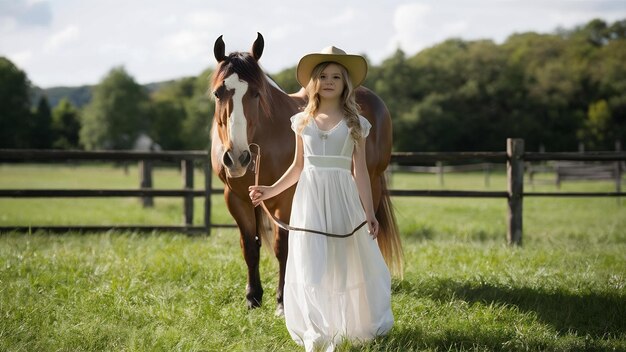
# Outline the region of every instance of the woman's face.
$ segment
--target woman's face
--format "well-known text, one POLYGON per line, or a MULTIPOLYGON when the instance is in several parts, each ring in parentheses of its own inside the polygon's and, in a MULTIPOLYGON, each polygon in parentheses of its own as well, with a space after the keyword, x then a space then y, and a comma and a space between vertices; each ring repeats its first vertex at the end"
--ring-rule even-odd
POLYGON ((324 68, 320 75, 319 80, 320 82, 318 94, 319 94, 320 98, 327 99, 338 99, 341 95, 344 89, 345 85, 343 80, 342 69, 338 64, 331 63, 324 68))

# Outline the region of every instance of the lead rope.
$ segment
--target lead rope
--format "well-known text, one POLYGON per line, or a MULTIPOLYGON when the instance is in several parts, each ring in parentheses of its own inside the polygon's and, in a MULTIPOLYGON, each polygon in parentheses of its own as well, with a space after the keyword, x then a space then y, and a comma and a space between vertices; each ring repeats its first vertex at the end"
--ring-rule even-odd
MULTIPOLYGON (((343 235, 336 234, 315 230, 307 229, 296 227, 290 225, 285 223, 273 215, 267 208, 263 201, 261 201, 260 204, 262 208, 265 212, 273 221, 276 225, 285 230, 290 231, 298 231, 318 234, 330 237, 339 238, 344 238, 352 236, 353 234, 365 225, 368 221, 364 221, 359 225, 351 232, 343 235)), ((253 170, 255 174, 255 186, 259 186, 258 185, 260 170, 260 147, 257 143, 253 143, 249 145, 256 147, 257 151, 255 159, 255 164, 253 170)))

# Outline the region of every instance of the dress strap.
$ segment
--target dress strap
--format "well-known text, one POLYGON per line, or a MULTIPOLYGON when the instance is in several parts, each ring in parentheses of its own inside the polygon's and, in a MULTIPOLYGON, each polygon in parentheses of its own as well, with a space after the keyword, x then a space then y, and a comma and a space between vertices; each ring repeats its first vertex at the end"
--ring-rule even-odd
POLYGON ((352 155, 354 148, 354 142, 351 136, 351 130, 352 129, 348 128, 348 132, 342 148, 341 153, 340 155, 352 159, 352 155))

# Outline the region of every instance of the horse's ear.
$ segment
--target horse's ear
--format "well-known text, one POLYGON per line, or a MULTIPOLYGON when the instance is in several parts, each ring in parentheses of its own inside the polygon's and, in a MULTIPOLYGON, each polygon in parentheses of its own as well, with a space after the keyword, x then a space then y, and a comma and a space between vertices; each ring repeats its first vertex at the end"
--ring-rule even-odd
POLYGON ((256 33, 258 34, 257 38, 253 44, 251 52, 254 58, 258 61, 261 57, 263 52, 264 46, 264 39, 262 35, 258 32, 256 33))
POLYGON ((226 59, 225 52, 225 44, 222 38, 222 35, 220 35, 215 42, 214 47, 214 55, 218 63, 223 61, 226 59))

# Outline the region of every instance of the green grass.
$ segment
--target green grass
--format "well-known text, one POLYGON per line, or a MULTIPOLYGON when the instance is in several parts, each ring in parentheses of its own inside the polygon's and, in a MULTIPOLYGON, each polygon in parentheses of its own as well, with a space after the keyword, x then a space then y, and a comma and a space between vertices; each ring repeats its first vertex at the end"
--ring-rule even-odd
MULTIPOLYGON (((590 198, 528 198, 524 200, 524 247, 514 249, 506 245, 506 200, 500 199, 393 198, 406 252, 404 279, 394 278, 392 302, 396 323, 390 334, 364 346, 341 345, 339 351, 489 350, 626 351, 626 204, 619 205, 616 199, 590 198)), ((287 351, 300 350, 289 338, 282 319, 274 316, 277 261, 264 249, 260 269, 265 291, 263 307, 249 312, 245 307, 246 267, 239 249, 239 235, 233 230, 214 230, 210 236, 193 237, 172 233, 136 234, 132 233, 70 234, 57 235, 4 233, 0 238, 0 351, 287 351)), ((181 223, 183 200, 158 198, 154 209, 143 210, 136 199, 97 200, 87 199, 49 201, 0 199, 0 225, 86 223, 181 223)), ((61 166, 0 166, 0 188, 60 187, 137 188, 136 168, 130 168, 128 176, 122 169, 103 165, 73 167, 61 166)), ((482 174, 446 175, 445 188, 504 190, 504 174, 493 174, 488 189, 483 184, 482 174)), ((436 176, 399 174, 393 176, 394 188, 439 188, 436 176)), ((155 187, 178 188, 183 183, 177 171, 163 168, 155 174, 155 187)), ((564 183, 562 190, 613 190, 611 182, 564 183)), ((231 222, 220 196, 215 196, 215 219, 231 222)), ((553 185, 541 185, 534 190, 555 190, 553 185)), ((204 182, 197 174, 196 185, 204 182)), ((197 203, 197 214, 203 204, 197 203)))

